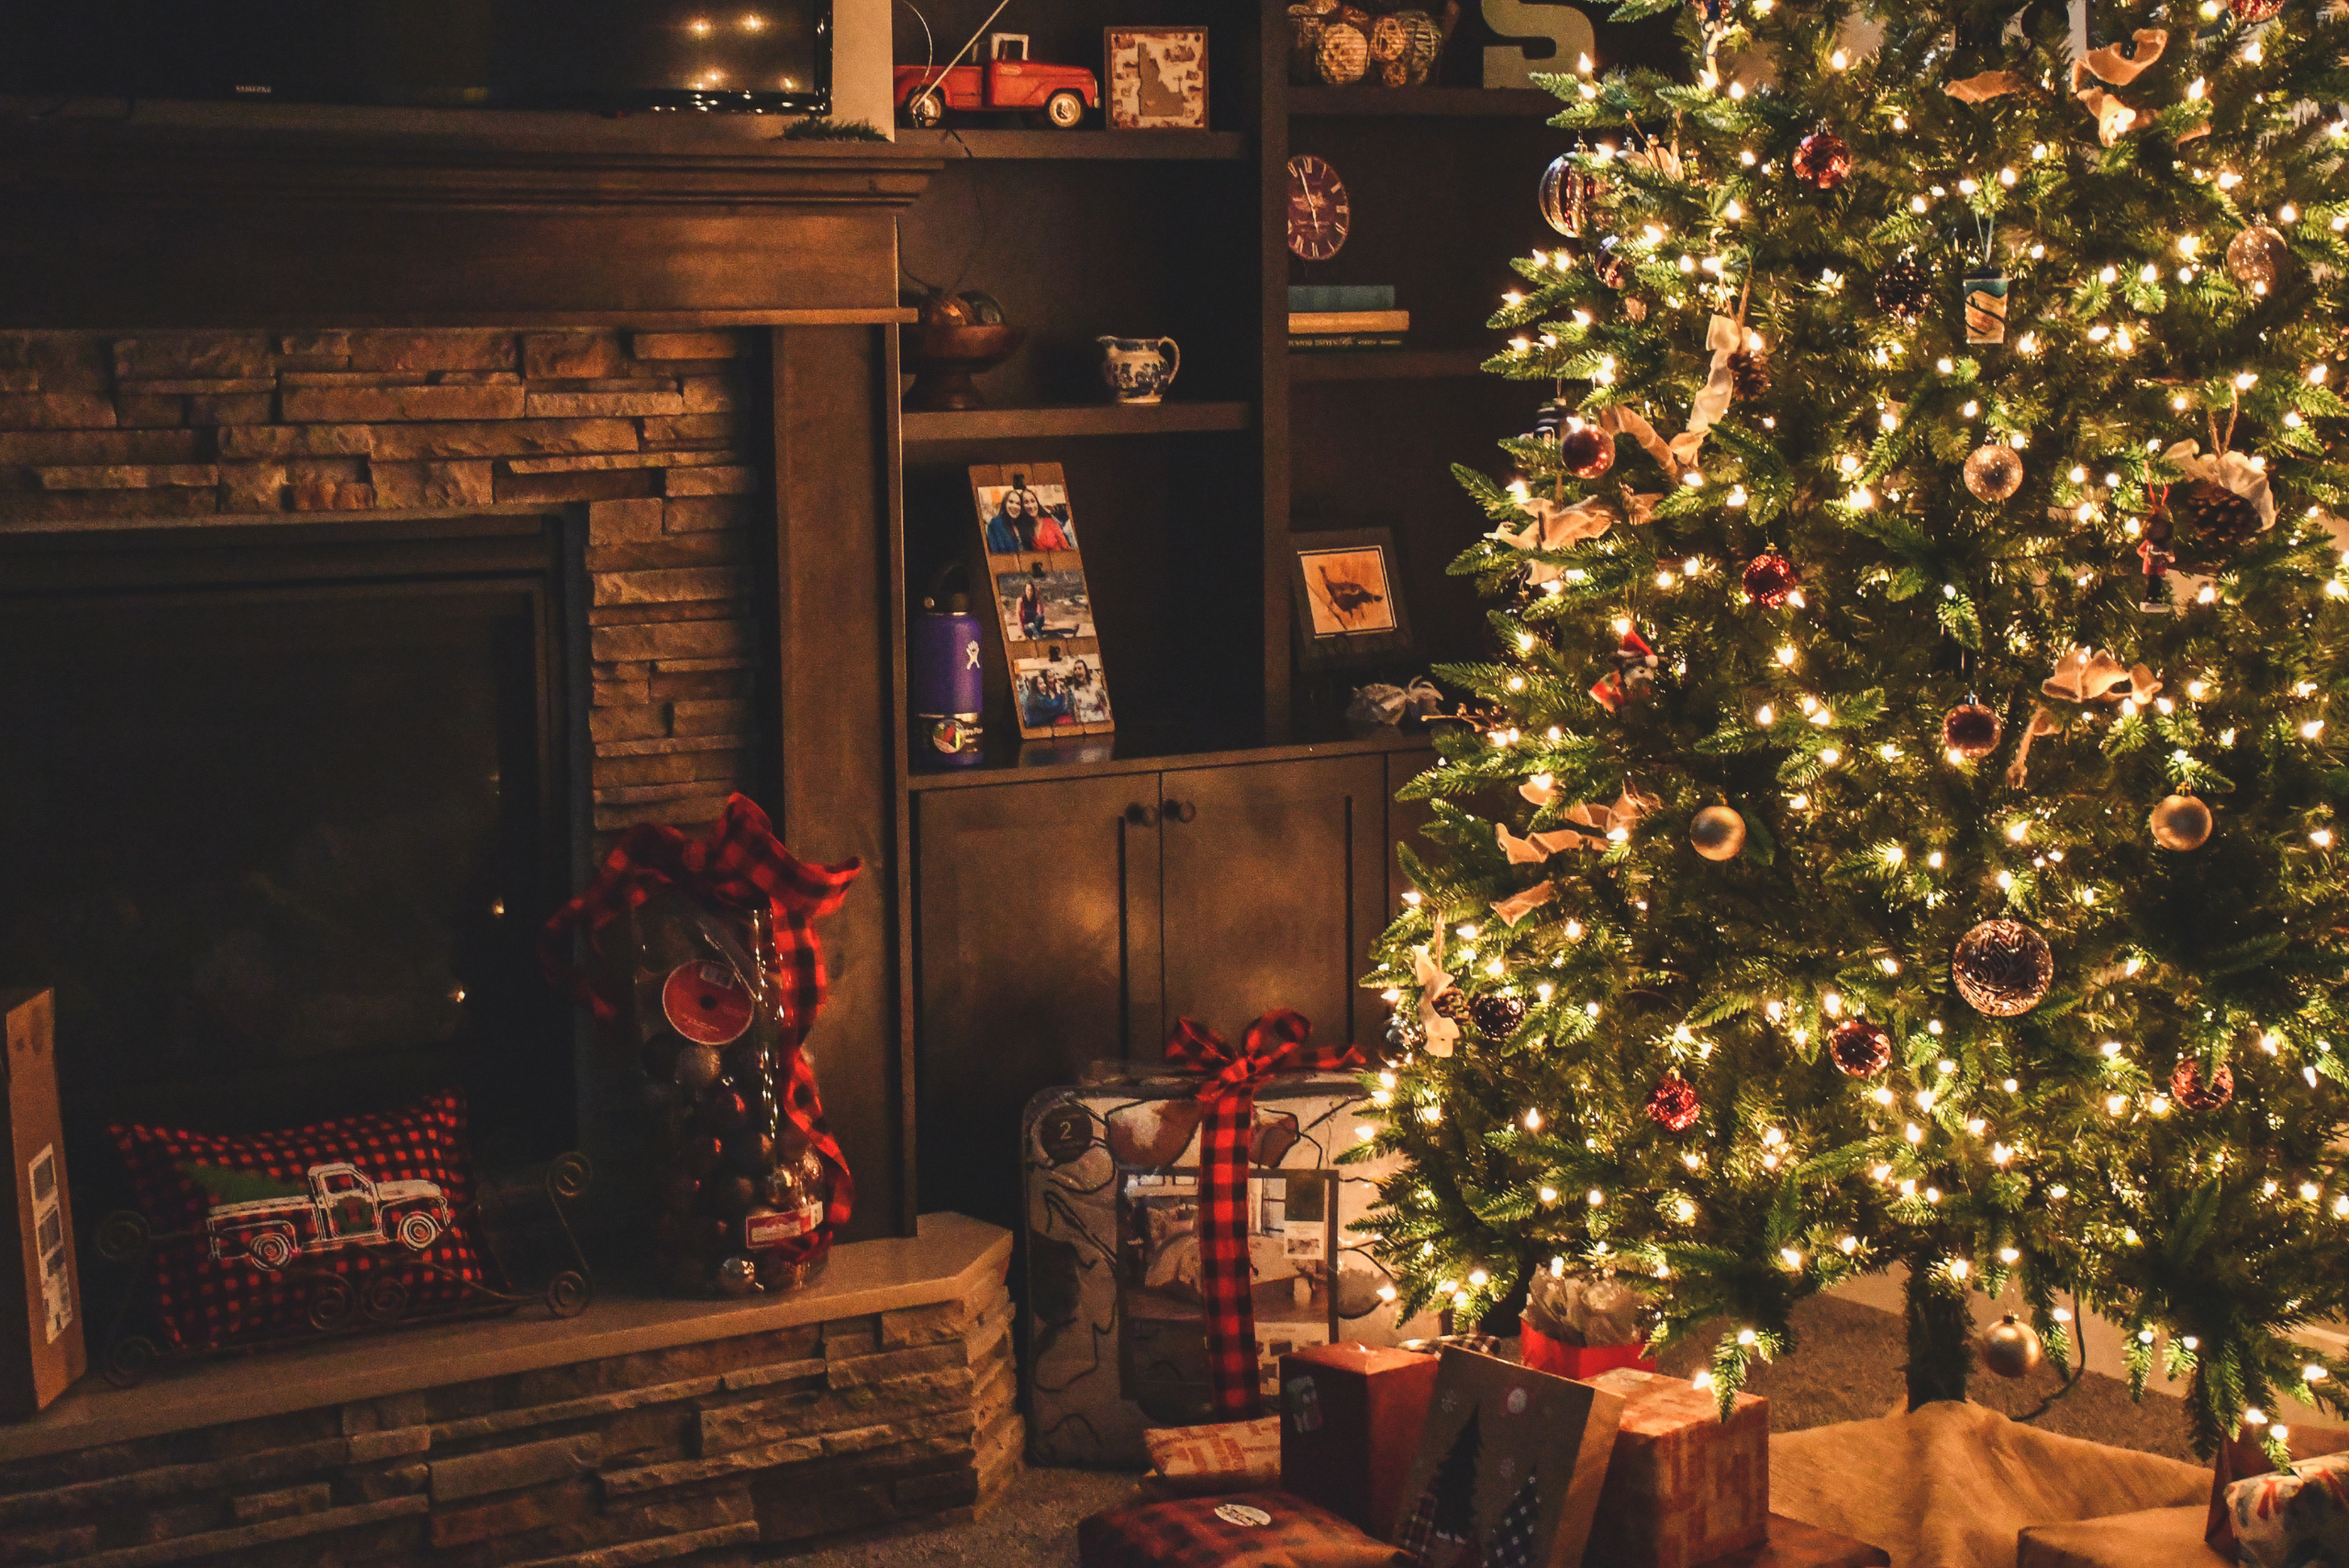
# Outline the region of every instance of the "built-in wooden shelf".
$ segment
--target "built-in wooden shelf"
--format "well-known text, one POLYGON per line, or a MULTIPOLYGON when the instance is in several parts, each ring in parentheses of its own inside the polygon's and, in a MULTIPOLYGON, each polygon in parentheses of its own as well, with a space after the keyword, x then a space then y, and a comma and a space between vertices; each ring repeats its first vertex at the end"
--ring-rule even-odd
POLYGON ((1291 117, 1550 117, 1564 106, 1552 94, 1537 89, 1512 88, 1497 89, 1429 86, 1398 88, 1358 85, 1340 88, 1291 86, 1288 93, 1288 107, 1291 117))
POLYGON ((988 408, 956 411, 907 411, 903 416, 903 439, 907 443, 1027 438, 1136 435, 1241 430, 1255 425, 1255 406, 1245 402, 1171 402, 1146 406, 1103 404, 1058 406, 988 408))
POLYGON ((1292 384, 1468 377, 1477 374, 1492 351, 1475 348, 1439 348, 1435 349, 1367 350, 1346 351, 1317 350, 1290 353, 1288 361, 1292 384))
POLYGON ((1276 742, 1194 726, 1134 724, 1111 734, 1059 740, 1019 741, 1016 737, 1001 738, 982 762, 963 768, 915 771, 907 784, 915 793, 974 787, 1019 780, 1066 780, 1159 772, 1166 769, 1249 765, 1333 756, 1429 751, 1438 726, 1357 726, 1332 719, 1315 727, 1319 733, 1276 742))
POLYGON ((1249 157, 1251 139, 1244 133, 1176 130, 1010 130, 949 128, 930 130, 904 129, 897 132, 897 145, 937 153, 951 160, 960 157, 1005 160, 1207 160, 1237 161, 1249 157))

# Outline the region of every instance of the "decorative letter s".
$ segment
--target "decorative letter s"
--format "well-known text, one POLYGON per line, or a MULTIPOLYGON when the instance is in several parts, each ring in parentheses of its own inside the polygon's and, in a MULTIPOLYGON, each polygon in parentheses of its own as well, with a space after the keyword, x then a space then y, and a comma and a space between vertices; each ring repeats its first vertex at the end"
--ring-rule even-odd
POLYGON ((1552 4, 1529 4, 1524 0, 1482 0, 1482 16, 1492 31, 1507 39, 1548 39, 1555 45, 1554 57, 1536 61, 1530 60, 1521 43, 1483 50, 1483 83, 1486 88, 1533 87, 1533 70, 1561 73, 1574 71, 1578 56, 1595 52, 1595 30, 1585 12, 1571 6, 1552 4))

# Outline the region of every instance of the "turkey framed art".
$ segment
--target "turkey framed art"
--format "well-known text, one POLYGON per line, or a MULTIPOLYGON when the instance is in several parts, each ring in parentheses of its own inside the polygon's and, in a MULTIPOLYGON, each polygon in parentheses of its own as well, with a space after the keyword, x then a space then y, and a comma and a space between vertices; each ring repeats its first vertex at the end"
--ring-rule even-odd
POLYGON ((1309 668, 1353 664, 1409 651, 1412 643, 1401 587, 1403 576, 1392 529, 1375 528, 1292 535, 1289 539, 1296 563, 1293 578, 1298 645, 1302 662, 1309 668))

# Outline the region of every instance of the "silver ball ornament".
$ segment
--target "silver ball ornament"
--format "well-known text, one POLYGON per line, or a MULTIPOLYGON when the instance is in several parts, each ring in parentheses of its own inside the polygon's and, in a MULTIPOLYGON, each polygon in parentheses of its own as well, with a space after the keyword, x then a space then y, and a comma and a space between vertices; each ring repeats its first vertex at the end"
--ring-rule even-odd
POLYGON ((2014 1379, 2025 1376, 2039 1365, 2043 1357, 2043 1343, 2033 1329, 2010 1313, 1983 1334, 1981 1344, 1982 1360, 1986 1368, 1999 1376, 2014 1379))
POLYGON ((759 1289, 755 1264, 747 1257, 735 1255, 721 1260, 715 1268, 712 1278, 713 1284, 719 1295, 729 1298, 741 1298, 749 1296, 759 1289))

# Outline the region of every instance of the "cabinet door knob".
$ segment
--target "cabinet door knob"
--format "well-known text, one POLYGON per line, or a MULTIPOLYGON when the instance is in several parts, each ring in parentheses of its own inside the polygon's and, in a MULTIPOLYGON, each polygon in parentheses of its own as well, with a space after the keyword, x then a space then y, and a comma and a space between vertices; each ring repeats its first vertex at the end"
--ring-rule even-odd
POLYGON ((1187 823, 1193 820, 1197 814, 1196 806, 1192 803, 1178 801, 1169 801, 1165 806, 1165 814, 1178 822, 1187 823))
POLYGON ((1129 804, 1123 814, 1123 820, 1134 826, 1143 828, 1152 828, 1159 825, 1161 815, 1159 807, 1140 803, 1129 804))

